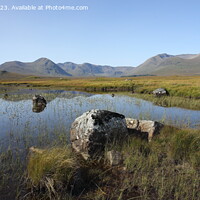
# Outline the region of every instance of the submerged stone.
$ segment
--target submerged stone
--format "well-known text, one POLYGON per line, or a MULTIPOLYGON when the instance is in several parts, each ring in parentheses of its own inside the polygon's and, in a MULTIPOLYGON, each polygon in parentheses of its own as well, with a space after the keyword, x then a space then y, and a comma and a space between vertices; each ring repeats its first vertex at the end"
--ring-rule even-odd
POLYGON ((37 113, 41 112, 45 109, 47 102, 45 98, 43 96, 39 95, 34 95, 33 99, 32 97, 33 102, 33 106, 32 111, 37 113))
POLYGON ((40 105, 46 105, 47 103, 46 99, 42 96, 40 95, 34 95, 33 99, 32 97, 33 103, 33 104, 40 105))

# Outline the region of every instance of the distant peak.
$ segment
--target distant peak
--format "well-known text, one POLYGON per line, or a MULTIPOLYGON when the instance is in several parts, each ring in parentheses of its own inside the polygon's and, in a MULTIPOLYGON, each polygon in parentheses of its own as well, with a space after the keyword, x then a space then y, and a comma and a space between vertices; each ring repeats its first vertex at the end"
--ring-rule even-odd
POLYGON ((93 65, 90 63, 84 62, 86 63, 81 64, 84 65, 93 65))
POLYGON ((50 59, 43 57, 42 57, 38 59, 34 62, 41 62, 52 61, 50 59))
POLYGON ((173 55, 170 55, 166 53, 164 53, 156 55, 159 56, 161 58, 174 57, 173 55))

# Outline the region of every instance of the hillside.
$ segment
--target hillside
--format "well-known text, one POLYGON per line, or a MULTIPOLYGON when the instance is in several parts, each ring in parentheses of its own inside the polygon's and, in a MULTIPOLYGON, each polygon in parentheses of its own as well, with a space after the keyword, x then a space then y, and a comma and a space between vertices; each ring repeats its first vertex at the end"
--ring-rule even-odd
POLYGON ((9 71, 0 71, 0 80, 5 80, 9 79, 16 80, 22 78, 26 77, 25 76, 20 74, 8 72, 9 71))
POLYGON ((174 56, 174 55, 163 54, 159 54, 145 61, 144 63, 133 69, 127 74, 132 75, 139 75, 143 74, 160 75, 200 75, 200 54, 195 54, 197 55, 192 54, 188 54, 178 55, 174 56))
POLYGON ((104 65, 96 65, 88 63, 78 64, 77 64, 70 62, 67 62, 63 63, 59 63, 58 66, 59 66, 68 73, 72 74, 74 76, 106 76, 115 77, 119 77, 125 73, 132 69, 132 67, 113 67, 104 65))
POLYGON ((0 66, 0 70, 14 73, 23 74, 45 76, 72 76, 66 72, 62 69, 56 64, 50 60, 46 58, 41 58, 33 62, 30 62, 26 63, 17 61, 7 62, 1 65, 0 66))

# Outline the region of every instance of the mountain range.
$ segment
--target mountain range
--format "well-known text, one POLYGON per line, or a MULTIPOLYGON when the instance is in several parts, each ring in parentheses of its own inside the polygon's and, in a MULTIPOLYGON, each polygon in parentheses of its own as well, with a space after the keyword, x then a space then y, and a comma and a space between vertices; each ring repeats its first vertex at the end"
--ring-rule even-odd
POLYGON ((170 55, 165 53, 163 54, 159 54, 147 60, 142 64, 137 67, 132 69, 129 73, 130 74, 139 75, 144 74, 159 75, 157 76, 165 75, 163 76, 170 75, 200 75, 200 54, 188 54, 174 55, 170 55))
POLYGON ((88 63, 78 64, 70 62, 60 63, 55 63, 47 58, 41 58, 33 62, 21 62, 17 61, 7 62, 1 65, 0 66, 0 77, 8 72, 16 74, 28 75, 45 76, 57 77, 74 76, 74 77, 81 76, 95 76, 114 77, 127 76, 150 75, 186 75, 200 75, 200 54, 191 54, 171 55, 164 53, 163 54, 159 54, 150 58, 140 65, 136 67, 115 67, 104 65, 96 65, 88 63))

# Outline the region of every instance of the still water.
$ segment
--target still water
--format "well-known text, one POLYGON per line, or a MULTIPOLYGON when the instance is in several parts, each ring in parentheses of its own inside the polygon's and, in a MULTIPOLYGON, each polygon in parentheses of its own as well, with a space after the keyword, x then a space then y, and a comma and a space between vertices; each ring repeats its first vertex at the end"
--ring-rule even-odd
POLYGON ((1 142, 5 141, 9 138, 24 137, 35 137, 41 134, 44 136, 54 135, 62 133, 69 136, 69 131, 71 123, 84 112, 93 109, 104 109, 120 113, 128 117, 140 119, 156 120, 170 125, 179 126, 177 127, 186 126, 193 128, 199 128, 200 120, 200 111, 189 110, 185 109, 171 107, 171 108, 162 107, 154 105, 150 102, 124 95, 116 95, 113 97, 109 94, 91 94, 82 92, 58 90, 44 91, 39 91, 35 90, 31 91, 26 90, 22 90, 17 93, 10 93, 7 99, 0 98, 0 138, 1 142), (41 113, 34 113, 32 110, 32 96, 36 93, 41 93, 48 101, 46 108, 41 113))

